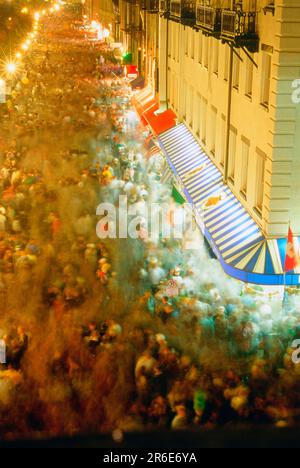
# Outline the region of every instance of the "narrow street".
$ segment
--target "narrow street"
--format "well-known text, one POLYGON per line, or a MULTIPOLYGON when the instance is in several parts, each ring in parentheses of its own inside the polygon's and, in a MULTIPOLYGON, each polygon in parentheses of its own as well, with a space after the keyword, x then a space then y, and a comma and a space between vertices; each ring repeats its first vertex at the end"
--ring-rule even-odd
POLYGON ((200 249, 185 248, 186 239, 164 239, 160 232, 157 241, 150 240, 142 221, 136 225, 137 238, 104 238, 114 223, 99 223, 108 210, 96 211, 99 204, 106 203, 119 208, 119 196, 127 197, 128 204, 141 219, 151 204, 174 206, 172 182, 161 183, 165 162, 160 151, 152 151, 155 144, 136 114, 131 100, 132 92, 123 76, 123 70, 106 44, 88 41, 82 32, 74 28, 74 18, 54 14, 45 19, 31 53, 24 59, 22 73, 11 98, 1 111, 0 148, 1 161, 0 182, 0 335, 6 346, 6 360, 0 371, 0 438, 51 437, 55 436, 163 428, 214 427, 230 423, 254 423, 259 417, 266 425, 287 424, 291 420, 295 394, 300 386, 297 370, 292 364, 290 342, 300 334, 296 311, 283 315, 279 304, 255 287, 251 288, 226 276, 215 259, 210 258, 198 232, 194 233, 200 249))

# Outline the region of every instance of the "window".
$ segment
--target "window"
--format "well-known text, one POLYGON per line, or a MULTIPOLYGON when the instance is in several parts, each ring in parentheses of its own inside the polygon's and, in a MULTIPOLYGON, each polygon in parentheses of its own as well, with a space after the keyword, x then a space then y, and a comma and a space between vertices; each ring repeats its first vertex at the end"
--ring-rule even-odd
POLYGON ((188 118, 188 122, 191 129, 193 125, 193 110, 194 106, 193 97, 194 92, 192 86, 189 90, 189 101, 188 118))
POLYGON ((261 89, 261 104, 266 107, 269 107, 270 94, 271 72, 272 57, 270 56, 272 55, 267 52, 263 52, 262 63, 262 68, 261 89))
POLYGON ((203 37, 202 32, 199 32, 198 35, 199 39, 198 44, 198 60, 200 64, 202 64, 202 60, 203 44, 203 37))
POLYGON ((225 45, 224 44, 225 49, 224 60, 224 80, 227 81, 229 80, 229 58, 230 50, 229 46, 225 45))
POLYGON ((204 36, 203 36, 203 47, 204 49, 203 66, 208 69, 209 55, 209 38, 204 36))
POLYGON ((174 83, 175 81, 174 90, 175 94, 174 101, 174 107, 177 114, 178 114, 178 82, 177 75, 174 75, 174 83))
POLYGON ((217 40, 213 40, 214 46, 213 66, 213 73, 218 74, 219 64, 219 41, 217 40))
POLYGON ((257 148, 256 153, 256 176, 255 199, 255 209, 261 216, 263 208, 264 192, 264 182, 265 170, 266 154, 257 148))
POLYGON ((247 198, 248 172, 249 163, 250 145, 250 141, 244 137, 242 137, 242 142, 241 163, 241 188, 240 190, 245 199, 247 198))
POLYGON ((198 93, 195 100, 196 104, 196 106, 194 116, 194 129, 195 131, 197 136, 200 137, 200 123, 201 105, 201 97, 198 93))
POLYGON ((205 145, 206 143, 206 133, 207 115, 207 100, 203 98, 202 101, 202 106, 201 125, 201 139, 203 144, 205 145))
MULTIPOLYGON (((175 29, 176 39, 176 61, 179 62, 179 54, 180 46, 179 35, 176 31, 175 29)), ((176 26, 177 28, 177 25, 176 26)))
POLYGON ((235 176, 235 170, 236 154, 236 150, 237 130, 233 127, 231 126, 230 130, 229 143, 228 165, 228 171, 229 179, 233 182, 234 182, 235 176))
POLYGON ((172 25, 171 25, 168 30, 168 33, 167 33, 169 37, 168 44, 168 57, 171 58, 172 42, 172 25))
POLYGON ((240 58, 235 54, 234 53, 233 60, 233 87, 238 90, 239 88, 240 70, 240 58))
POLYGON ((175 26, 176 25, 172 24, 172 57, 175 61, 175 51, 176 45, 175 47, 176 41, 176 35, 175 26))
POLYGON ((174 106, 174 78, 173 74, 170 74, 170 102, 171 106, 175 107, 174 106))
POLYGON ((249 97, 252 97, 253 87, 253 78, 254 66, 252 61, 248 58, 246 62, 246 76, 245 91, 245 95, 249 97))
POLYGON ((226 143, 226 118, 224 114, 222 114, 221 119, 221 134, 220 157, 220 162, 223 167, 224 167, 225 163, 225 159, 226 143))
POLYGON ((184 32, 185 48, 185 53, 186 57, 188 55, 189 43, 189 31, 187 28, 184 32))
POLYGON ((215 156, 216 142, 216 129, 217 113, 217 109, 214 107, 212 107, 211 110, 211 117, 210 136, 210 150, 213 156, 215 156))
POLYGON ((194 34, 194 30, 190 28, 189 27, 190 44, 190 56, 193 60, 195 57, 195 47, 194 34))
POLYGON ((183 94, 182 99, 183 97, 183 107, 182 105, 183 111, 183 119, 186 120, 187 110, 187 86, 186 82, 184 82, 183 89, 183 94))

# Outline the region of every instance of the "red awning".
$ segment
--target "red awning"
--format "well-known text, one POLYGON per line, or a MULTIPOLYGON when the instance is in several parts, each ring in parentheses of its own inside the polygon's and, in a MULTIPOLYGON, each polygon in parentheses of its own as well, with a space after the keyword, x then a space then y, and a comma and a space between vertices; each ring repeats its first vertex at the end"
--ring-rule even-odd
POLYGON ((159 104, 156 98, 150 101, 145 105, 144 105, 142 113, 140 115, 142 121, 146 126, 148 123, 148 115, 151 115, 159 109, 159 104))
POLYGON ((125 75, 129 77, 132 76, 137 77, 139 73, 138 68, 136 65, 126 65, 125 68, 125 75))
POLYGON ((153 132, 156 136, 172 128, 176 125, 176 121, 177 117, 175 113, 170 109, 167 110, 157 115, 150 108, 150 111, 143 114, 143 116, 152 129, 153 132))

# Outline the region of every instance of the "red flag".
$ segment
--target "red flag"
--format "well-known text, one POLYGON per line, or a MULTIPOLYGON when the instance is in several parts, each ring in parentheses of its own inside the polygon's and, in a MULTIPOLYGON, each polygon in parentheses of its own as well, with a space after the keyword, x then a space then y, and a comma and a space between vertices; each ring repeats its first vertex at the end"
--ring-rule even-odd
POLYGON ((299 260, 298 254, 295 247, 292 229, 290 227, 289 229, 287 243, 286 253, 284 270, 287 272, 293 270, 298 266, 299 260))

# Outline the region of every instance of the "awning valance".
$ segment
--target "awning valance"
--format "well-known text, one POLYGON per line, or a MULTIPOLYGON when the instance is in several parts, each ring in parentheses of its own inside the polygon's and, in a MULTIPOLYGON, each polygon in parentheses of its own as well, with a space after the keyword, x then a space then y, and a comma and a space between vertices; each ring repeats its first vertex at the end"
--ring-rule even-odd
POLYGON ((159 108, 158 101, 155 96, 152 89, 149 87, 145 87, 144 89, 138 92, 133 96, 132 101, 137 111, 140 116, 153 105, 156 104, 156 110, 159 108))
POLYGON ((143 115, 143 117, 151 127, 152 131, 155 135, 159 135, 174 127, 176 123, 177 118, 174 112, 170 109, 160 113, 156 113, 152 108, 146 111, 143 115))
POLYGON ((188 201, 192 204, 194 209, 198 216, 200 227, 226 272, 231 276, 246 282, 269 285, 298 285, 300 281, 300 271, 295 271, 284 276, 284 263, 287 239, 267 239, 259 226, 250 215, 224 182, 221 173, 211 160, 203 151, 192 134, 183 123, 159 135, 159 142, 169 164, 188 201))
POLYGON ((145 85, 145 79, 141 75, 139 76, 131 81, 130 80, 130 85, 132 89, 140 89, 144 87, 145 85))

